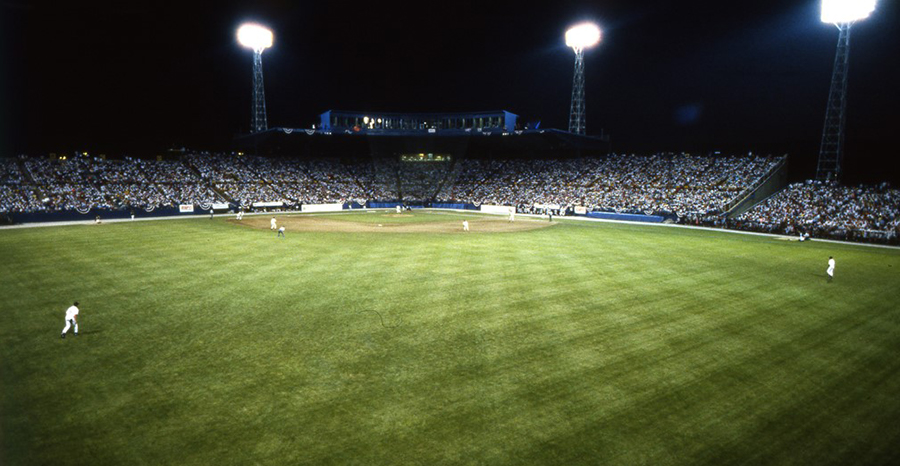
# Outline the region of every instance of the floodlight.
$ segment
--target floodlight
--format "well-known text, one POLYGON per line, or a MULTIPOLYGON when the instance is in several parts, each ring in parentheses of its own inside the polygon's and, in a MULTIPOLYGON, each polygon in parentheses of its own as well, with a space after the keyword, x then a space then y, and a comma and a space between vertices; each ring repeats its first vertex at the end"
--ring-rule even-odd
POLYGON ((569 132, 576 134, 585 134, 585 108, 584 85, 584 54, 585 48, 593 46, 600 42, 601 34, 600 30, 594 23, 582 23, 572 27, 565 32, 566 46, 572 47, 575 53, 575 66, 569 124, 569 132))
POLYGON ((595 45, 600 41, 601 35, 600 29, 595 24, 589 23, 582 23, 571 28, 565 33, 566 43, 567 46, 577 49, 582 49, 595 45))
POLYGON ((849 65, 849 43, 851 27, 857 21, 867 18, 875 9, 876 0, 822 0, 821 20, 826 23, 834 24, 839 31, 838 43, 825 117, 817 171, 817 180, 836 180, 840 178, 844 154, 845 126, 847 103, 847 88, 849 65))
POLYGON ((237 33, 237 37, 240 44, 256 51, 261 51, 272 46, 273 42, 273 35, 270 30, 262 26, 255 24, 245 24, 240 27, 237 33))
POLYGON ((264 131, 268 129, 266 116, 262 64, 262 54, 265 49, 271 47, 273 43, 273 35, 270 30, 257 24, 248 23, 241 26, 237 32, 237 38, 239 43, 244 46, 250 48, 254 51, 253 64, 253 100, 251 122, 252 132, 264 131))
POLYGON ((867 18, 875 9, 876 0, 822 0, 821 20, 826 23, 838 24, 845 23, 849 23, 867 18))

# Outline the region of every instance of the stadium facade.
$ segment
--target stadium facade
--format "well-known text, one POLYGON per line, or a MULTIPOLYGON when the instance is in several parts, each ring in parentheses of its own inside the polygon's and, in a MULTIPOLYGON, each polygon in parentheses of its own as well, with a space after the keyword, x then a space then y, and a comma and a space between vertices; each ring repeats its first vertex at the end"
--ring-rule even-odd
POLYGON ((557 129, 542 129, 539 123, 523 123, 518 115, 504 110, 494 111, 440 113, 357 112, 352 111, 328 110, 319 116, 319 124, 313 128, 303 129, 279 127, 238 137, 235 142, 237 149, 259 155, 273 156, 358 158, 363 157, 387 158, 420 157, 439 157, 443 159, 484 158, 561 158, 603 155, 609 152, 609 137, 580 135, 557 129))

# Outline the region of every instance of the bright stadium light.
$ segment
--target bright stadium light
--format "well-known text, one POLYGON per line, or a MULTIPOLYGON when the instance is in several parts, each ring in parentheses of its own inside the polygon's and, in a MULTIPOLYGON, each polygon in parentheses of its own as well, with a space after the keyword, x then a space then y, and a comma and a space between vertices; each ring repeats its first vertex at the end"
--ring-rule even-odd
POLYGON ((595 24, 589 23, 583 23, 570 28, 566 33, 565 37, 566 41, 566 45, 575 49, 582 49, 596 45, 600 41, 601 35, 600 29, 595 24))
POLYGON ((847 101, 847 88, 849 65, 849 44, 851 27, 854 22, 867 18, 875 9, 876 0, 822 0, 821 20, 826 23, 833 24, 839 29, 839 37, 825 117, 825 121, 820 149, 816 178, 823 181, 840 179, 842 165, 847 101))
POLYGON ((822 0, 821 20, 826 23, 834 24, 849 23, 867 18, 875 9, 876 0, 822 0))
POLYGON ((601 30, 593 23, 582 23, 568 29, 565 35, 566 45, 572 48, 576 55, 572 97, 570 111, 569 132, 576 134, 585 134, 585 108, 584 85, 584 49, 598 44, 601 38, 601 30))
POLYGON ((237 39, 240 44, 253 50, 254 54, 253 73, 253 97, 251 121, 251 132, 267 131, 267 123, 264 92, 262 65, 262 54, 264 50, 271 47, 273 43, 273 35, 270 30, 257 24, 243 24, 237 31, 237 39))
POLYGON ((273 43, 273 34, 269 29, 253 23, 242 25, 238 30, 237 35, 239 43, 244 46, 260 52, 265 49, 271 47, 273 43))

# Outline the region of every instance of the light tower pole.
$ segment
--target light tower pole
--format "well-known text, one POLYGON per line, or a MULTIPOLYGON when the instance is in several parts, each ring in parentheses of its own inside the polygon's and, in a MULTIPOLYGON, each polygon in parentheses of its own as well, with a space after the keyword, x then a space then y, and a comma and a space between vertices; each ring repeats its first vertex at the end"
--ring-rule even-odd
POLYGON ((876 0, 822 0, 822 21, 833 24, 839 29, 839 36, 828 100, 818 162, 816 179, 821 181, 836 180, 840 177, 845 137, 845 130, 850 38, 851 27, 854 22, 868 17, 874 9, 876 0))
POLYGON ((585 23, 570 28, 566 33, 566 45, 573 48, 575 55, 575 62, 572 94, 569 119, 569 133, 585 135, 585 100, 584 53, 585 48, 590 47, 598 43, 600 39, 600 30, 595 24, 585 23))
POLYGON ((267 119, 265 105, 264 86, 262 66, 262 51, 258 50, 254 50, 253 65, 253 85, 252 104, 251 127, 253 132, 263 131, 267 130, 267 119))
POLYGON ((262 54, 265 49, 271 47, 273 42, 273 36, 271 31, 261 26, 253 24, 247 24, 238 29, 238 41, 244 46, 252 49, 254 54, 253 59, 253 83, 251 125, 251 132, 258 132, 267 130, 267 123, 262 65, 262 54))

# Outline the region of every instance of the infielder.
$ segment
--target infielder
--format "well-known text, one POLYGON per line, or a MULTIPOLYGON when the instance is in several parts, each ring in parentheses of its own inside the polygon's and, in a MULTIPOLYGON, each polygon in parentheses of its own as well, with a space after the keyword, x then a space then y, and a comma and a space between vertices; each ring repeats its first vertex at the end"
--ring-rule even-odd
POLYGON ((78 304, 77 300, 73 305, 68 308, 65 316, 66 324, 61 334, 61 338, 65 338, 68 331, 70 327, 74 327, 74 335, 78 337, 78 329, 77 316, 79 313, 78 304))
POLYGON ((509 216, 508 221, 510 222, 514 222, 515 220, 515 208, 511 208, 509 211, 509 216))
POLYGON ((277 237, 281 237, 284 238, 285 236, 284 232, 286 227, 282 226, 278 229, 277 237))
POLYGON ((276 227, 276 220, 273 216, 270 222, 270 229, 274 231, 274 230, 278 229, 276 227))
POLYGON ((469 224, 467 220, 464 220, 463 223, 463 230, 466 232, 470 231, 469 230, 469 224))
POLYGON ((835 261, 833 257, 834 256, 829 256, 828 265, 826 272, 828 275, 828 282, 832 282, 834 273, 835 265, 835 261))

